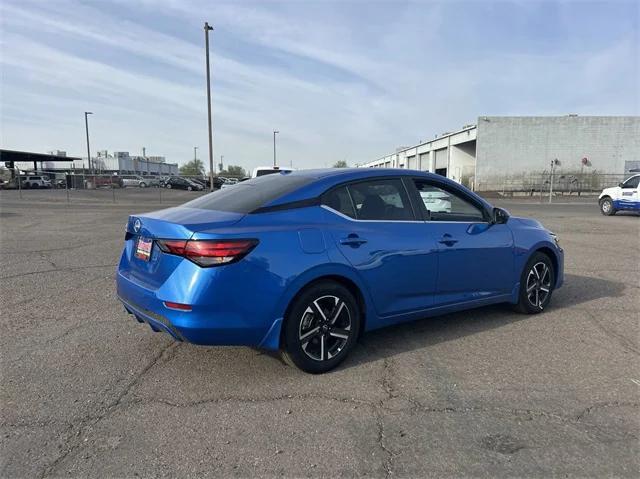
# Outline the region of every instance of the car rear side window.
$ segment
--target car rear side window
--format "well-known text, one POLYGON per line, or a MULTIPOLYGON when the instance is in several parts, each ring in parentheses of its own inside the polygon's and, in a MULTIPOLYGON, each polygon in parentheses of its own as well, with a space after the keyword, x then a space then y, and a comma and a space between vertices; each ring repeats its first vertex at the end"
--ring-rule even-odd
POLYGON ((272 201, 301 187, 311 182, 313 178, 301 176, 292 176, 282 173, 267 175, 237 183, 232 187, 216 191, 186 203, 182 206, 194 208, 215 210, 247 214, 264 206, 272 201))
POLYGON ((369 181, 359 182, 348 185, 348 190, 351 196, 356 212, 356 218, 360 220, 408 221, 415 219, 414 215, 405 187, 400 179, 382 179, 369 181))
POLYGON ((322 199, 322 204, 351 218, 356 218, 356 215, 352 201, 346 187, 344 186, 332 190, 325 194, 322 199))

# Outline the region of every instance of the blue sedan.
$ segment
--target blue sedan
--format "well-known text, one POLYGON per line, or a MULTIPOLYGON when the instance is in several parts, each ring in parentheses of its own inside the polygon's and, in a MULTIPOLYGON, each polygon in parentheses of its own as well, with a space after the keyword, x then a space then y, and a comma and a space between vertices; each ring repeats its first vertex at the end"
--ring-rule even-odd
POLYGON ((363 332, 425 317, 499 303, 509 303, 522 313, 541 313, 549 304, 553 291, 563 283, 563 252, 555 235, 535 220, 513 217, 462 186, 441 176, 410 170, 376 169, 301 170, 259 177, 201 197, 177 207, 130 217, 126 227, 125 245, 117 271, 117 293, 127 311, 156 331, 164 331, 177 340, 204 345, 244 345, 282 351, 286 360, 307 372, 320 373, 331 370, 345 359, 363 332))

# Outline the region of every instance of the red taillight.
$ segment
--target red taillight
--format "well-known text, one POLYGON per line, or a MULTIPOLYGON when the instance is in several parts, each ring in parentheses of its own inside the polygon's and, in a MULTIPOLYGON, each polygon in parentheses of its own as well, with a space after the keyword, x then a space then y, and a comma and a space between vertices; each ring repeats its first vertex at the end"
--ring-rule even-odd
POLYGON ((231 239, 229 240, 157 240, 157 243, 161 250, 168 253, 185 257, 195 263, 204 267, 228 264, 240 259, 250 252, 259 242, 254 239, 231 239))
POLYGON ((185 249, 187 242, 186 240, 157 240, 157 243, 161 250, 164 252, 176 255, 183 256, 185 251, 185 249))
POLYGON ((164 304, 166 308, 182 311, 191 311, 192 307, 189 305, 178 303, 166 301, 165 300, 164 304))

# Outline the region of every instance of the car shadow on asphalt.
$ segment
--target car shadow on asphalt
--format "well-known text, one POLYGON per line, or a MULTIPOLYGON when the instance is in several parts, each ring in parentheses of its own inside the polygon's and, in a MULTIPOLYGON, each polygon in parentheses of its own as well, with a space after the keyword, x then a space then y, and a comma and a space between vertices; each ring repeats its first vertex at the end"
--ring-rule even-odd
MULTIPOLYGON (((378 360, 460 338, 469 335, 502 327, 510 324, 535 319, 537 315, 525 315, 514 312, 508 304, 502 304, 473 309, 419 320, 387 327, 366 333, 362 337, 352 355, 339 369, 347 369, 368 362, 378 360)), ((567 273, 563 287, 554 294, 547 314, 606 297, 613 298, 622 296, 625 287, 625 283, 604 279, 567 273)))

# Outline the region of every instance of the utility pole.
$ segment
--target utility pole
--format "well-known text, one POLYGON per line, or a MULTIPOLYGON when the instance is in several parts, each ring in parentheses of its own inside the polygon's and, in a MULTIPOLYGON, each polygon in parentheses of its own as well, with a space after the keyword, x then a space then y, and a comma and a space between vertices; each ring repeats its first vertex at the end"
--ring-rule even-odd
POLYGON ((198 147, 196 146, 193 147, 194 153, 194 161, 197 160, 197 151, 198 147))
POLYGON ((209 31, 214 29, 206 21, 204 25, 206 52, 206 68, 207 90, 208 127, 209 156, 210 176, 210 191, 214 191, 213 178, 214 174, 213 153, 212 126, 211 100, 210 79, 209 43, 209 31))
POLYGON ((279 132, 278 130, 274 130, 273 133, 273 163, 274 169, 277 165, 276 156, 276 134, 280 133, 279 132))
POLYGON ((93 114, 92 112, 88 112, 84 112, 85 119, 86 141, 87 145, 88 165, 91 172, 92 168, 92 165, 90 153, 89 133, 88 126, 88 115, 93 114))
POLYGON ((549 193, 549 198, 548 203, 552 203, 553 188, 554 174, 554 170, 555 166, 559 164, 559 162, 557 158, 551 161, 550 184, 549 193))

